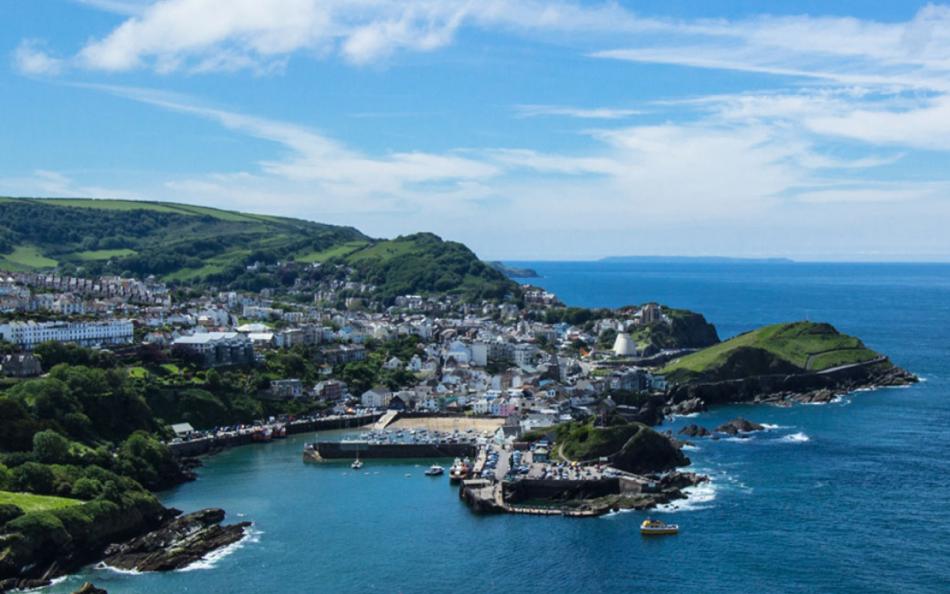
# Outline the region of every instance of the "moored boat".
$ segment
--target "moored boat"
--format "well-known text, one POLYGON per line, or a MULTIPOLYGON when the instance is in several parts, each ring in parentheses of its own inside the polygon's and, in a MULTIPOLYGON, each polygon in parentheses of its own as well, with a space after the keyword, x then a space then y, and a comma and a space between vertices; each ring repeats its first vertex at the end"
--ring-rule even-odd
POLYGON ((642 535, 652 536, 653 535, 673 535, 678 533, 679 529, 678 525, 674 524, 667 524, 659 520, 654 520, 649 518, 644 520, 640 527, 640 531, 642 535))
POLYGON ((465 458, 464 460, 456 458, 450 470, 450 480, 453 482, 458 482, 468 477, 471 472, 471 465, 469 459, 465 458))
POLYGON ((351 464, 351 468, 355 470, 358 470, 362 468, 363 464, 363 462, 359 459, 358 455, 357 457, 351 464))
POLYGON ((444 467, 437 465, 433 465, 425 471, 425 476, 441 476, 444 472, 444 467))

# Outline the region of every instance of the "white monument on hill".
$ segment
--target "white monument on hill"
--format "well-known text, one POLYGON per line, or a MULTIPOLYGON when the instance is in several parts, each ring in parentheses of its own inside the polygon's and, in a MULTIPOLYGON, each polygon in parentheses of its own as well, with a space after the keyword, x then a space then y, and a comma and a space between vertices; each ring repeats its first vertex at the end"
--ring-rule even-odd
POLYGON ((616 356, 633 356, 637 354, 637 348, 635 343, 629 334, 621 331, 616 338, 612 350, 616 356))

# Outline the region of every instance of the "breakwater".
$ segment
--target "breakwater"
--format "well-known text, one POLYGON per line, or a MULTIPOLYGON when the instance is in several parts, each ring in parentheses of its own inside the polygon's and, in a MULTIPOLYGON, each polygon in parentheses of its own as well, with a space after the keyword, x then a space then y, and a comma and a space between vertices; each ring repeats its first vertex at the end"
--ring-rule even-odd
POLYGON ((379 444, 361 440, 333 442, 326 441, 309 444, 305 447, 304 456, 304 461, 319 461, 349 459, 357 457, 371 459, 449 458, 464 457, 474 457, 478 451, 476 445, 471 443, 451 443, 447 442, 433 443, 389 443, 379 444))
MULTIPOLYGON (((255 442, 255 434, 265 429, 272 428, 278 424, 258 426, 234 431, 223 431, 201 435, 192 439, 171 442, 167 444, 173 454, 179 456, 195 456, 204 454, 215 450, 249 444, 255 442)), ((382 414, 354 415, 346 415, 307 419, 299 419, 279 424, 285 427, 287 434, 296 434, 308 432, 352 428, 361 427, 376 422, 382 414)))

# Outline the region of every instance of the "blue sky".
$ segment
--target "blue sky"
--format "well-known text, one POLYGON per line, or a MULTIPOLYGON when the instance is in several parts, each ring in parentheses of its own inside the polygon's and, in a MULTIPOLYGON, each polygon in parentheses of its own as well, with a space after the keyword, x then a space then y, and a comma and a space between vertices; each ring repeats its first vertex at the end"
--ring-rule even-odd
POLYGON ((0 12, 0 194, 24 196, 85 196, 178 201, 353 225, 377 237, 426 230, 467 243, 483 257, 509 259, 581 259, 630 254, 769 256, 841 260, 946 260, 950 252, 950 5, 918 2, 752 1, 546 2, 535 0, 351 0, 50 0, 42 2, 3 2, 0 12))

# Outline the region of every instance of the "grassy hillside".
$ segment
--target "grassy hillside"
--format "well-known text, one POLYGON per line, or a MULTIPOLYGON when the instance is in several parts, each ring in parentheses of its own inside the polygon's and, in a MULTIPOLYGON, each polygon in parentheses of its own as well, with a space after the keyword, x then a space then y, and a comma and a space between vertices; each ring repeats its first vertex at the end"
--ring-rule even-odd
POLYGON ((68 199, 0 199, 0 268, 20 271, 59 268, 92 274, 113 273, 140 276, 153 274, 171 283, 190 284, 210 283, 237 288, 251 288, 278 283, 246 270, 249 264, 295 261, 303 264, 327 262, 352 266, 357 280, 377 285, 381 296, 390 298, 405 293, 457 292, 472 297, 499 297, 516 289, 516 285, 482 262, 462 244, 444 242, 432 234, 420 234, 389 240, 375 240, 350 227, 335 226, 295 219, 249 214, 181 204, 110 200, 68 199))
POLYGON ((21 510, 26 513, 59 509, 81 504, 82 501, 75 499, 51 496, 38 495, 30 493, 18 492, 0 491, 0 505, 15 505, 21 510))
POLYGON ((839 333, 833 326, 823 323, 797 322, 766 326, 673 361, 661 371, 672 381, 679 383, 697 380, 729 379, 774 373, 797 373, 819 371, 842 365, 867 361, 880 357, 877 353, 867 348, 859 339, 839 333))

